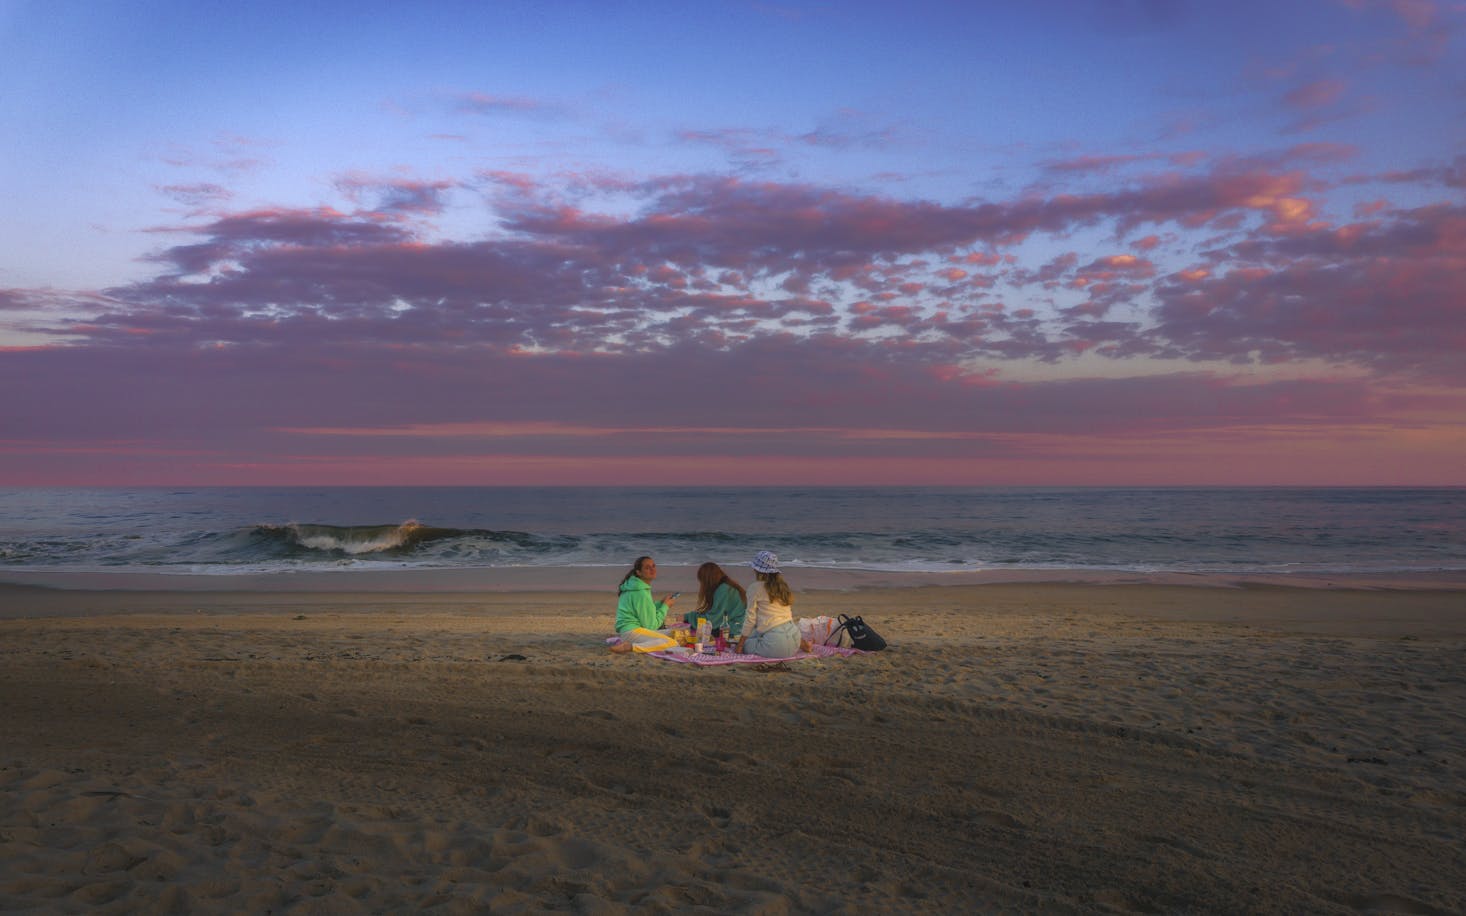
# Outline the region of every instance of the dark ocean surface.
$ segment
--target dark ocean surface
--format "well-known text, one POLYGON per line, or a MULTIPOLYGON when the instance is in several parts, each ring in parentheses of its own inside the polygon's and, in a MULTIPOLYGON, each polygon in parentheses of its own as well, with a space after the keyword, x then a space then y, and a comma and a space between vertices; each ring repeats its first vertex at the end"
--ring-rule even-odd
POLYGON ((1466 489, 1268 488, 421 488, 353 488, 0 489, 0 570, 130 571, 195 575, 341 569, 627 566, 639 554, 653 554, 661 564, 746 563, 756 550, 771 549, 790 567, 923 572, 989 570, 1105 570, 1216 573, 1374 573, 1466 570, 1466 489))

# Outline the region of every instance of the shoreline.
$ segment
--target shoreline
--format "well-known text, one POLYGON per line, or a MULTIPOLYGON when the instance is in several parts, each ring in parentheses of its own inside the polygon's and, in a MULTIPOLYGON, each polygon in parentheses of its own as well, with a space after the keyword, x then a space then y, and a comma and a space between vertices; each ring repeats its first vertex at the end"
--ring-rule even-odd
MULTIPOLYGON (((797 588, 794 616, 862 616, 882 634, 893 624, 918 625, 933 616, 1001 619, 1039 617, 1093 620, 1098 627, 1112 618, 1301 634, 1380 638, 1466 638, 1466 605, 1459 586, 1420 582, 1385 584, 1373 579, 1350 583, 1203 582, 1112 580, 1096 581, 1006 581, 884 584, 876 581, 851 588, 797 588)), ((171 588, 152 579, 114 588, 107 582, 68 580, 68 587, 0 582, 0 623, 69 619, 102 625, 125 618, 206 618, 218 621, 325 614, 336 620, 391 618, 407 622, 442 615, 480 621, 539 615, 544 627, 610 635, 616 600, 603 583, 565 582, 561 587, 515 588, 521 582, 500 582, 496 588, 426 588, 414 580, 400 581, 390 588, 357 578, 339 581, 337 588, 255 588, 247 581, 220 583, 209 589, 171 588)), ((666 575, 667 591, 683 587, 675 575, 666 575)), ((695 587, 680 600, 695 602, 695 587)))
MULTIPOLYGON (((0 595, 8 588, 24 587, 85 591, 346 593, 363 591, 405 593, 598 592, 612 590, 624 571, 621 567, 450 567, 446 568, 295 571, 266 573, 204 574, 122 571, 95 571, 0 569, 0 595)), ((790 567, 785 573, 797 590, 846 592, 873 589, 980 586, 1003 584, 1162 585, 1215 588, 1279 587, 1283 588, 1466 591, 1466 570, 1363 573, 1248 573, 1111 571, 1078 569, 931 571, 883 571, 790 567)), ((696 592, 695 565, 664 565, 653 590, 696 592)), ((748 570, 727 565, 730 574, 744 582, 752 577, 748 570)))

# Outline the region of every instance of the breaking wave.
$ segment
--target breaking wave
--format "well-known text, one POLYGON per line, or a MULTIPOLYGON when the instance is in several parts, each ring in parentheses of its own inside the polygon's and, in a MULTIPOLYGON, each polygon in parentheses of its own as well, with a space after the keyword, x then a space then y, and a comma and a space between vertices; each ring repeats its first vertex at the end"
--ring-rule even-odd
POLYGON ((428 526, 413 520, 396 525, 341 526, 318 524, 258 525, 253 530, 254 537, 269 542, 276 542, 291 550, 315 551, 350 556, 377 554, 407 554, 431 542, 468 536, 499 537, 500 533, 428 526))

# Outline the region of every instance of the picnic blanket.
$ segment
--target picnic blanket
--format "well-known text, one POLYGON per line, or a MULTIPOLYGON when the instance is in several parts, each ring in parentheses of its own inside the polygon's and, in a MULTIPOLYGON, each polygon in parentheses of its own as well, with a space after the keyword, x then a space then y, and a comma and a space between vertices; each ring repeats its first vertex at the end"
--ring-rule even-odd
POLYGON ((655 658, 703 666, 712 665, 766 663, 814 658, 845 657, 858 654, 868 654, 861 650, 850 648, 815 644, 810 652, 801 652, 786 658, 771 658, 757 655, 728 652, 717 654, 707 654, 697 653, 687 647, 676 646, 671 638, 656 632, 638 628, 623 635, 609 637, 606 641, 609 646, 629 641, 636 652, 655 658))
POLYGON ((786 658, 771 658, 757 655, 728 652, 713 655, 696 653, 686 649, 653 651, 646 654, 650 657, 702 666, 717 665, 759 663, 770 663, 813 658, 846 657, 859 654, 869 654, 857 649, 842 647, 814 645, 811 652, 801 652, 786 658))

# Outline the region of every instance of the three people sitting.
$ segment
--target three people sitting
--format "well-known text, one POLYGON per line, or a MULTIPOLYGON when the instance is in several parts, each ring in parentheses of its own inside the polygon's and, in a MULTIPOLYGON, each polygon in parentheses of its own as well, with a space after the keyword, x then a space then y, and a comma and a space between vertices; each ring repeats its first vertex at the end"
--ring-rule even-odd
MULTIPOLYGON (((776 554, 760 550, 750 564, 757 581, 747 590, 715 563, 705 562, 698 568, 699 602, 696 610, 683 616, 687 624, 695 626, 699 617, 706 617, 711 626, 736 642, 737 652, 771 658, 788 658, 808 649, 792 616, 793 593, 782 575, 776 554)), ((645 556, 638 558, 619 586, 615 629, 628 649, 635 629, 660 630, 665 626, 677 593, 668 594, 660 600, 655 600, 650 587, 658 571, 653 558, 645 556)))

